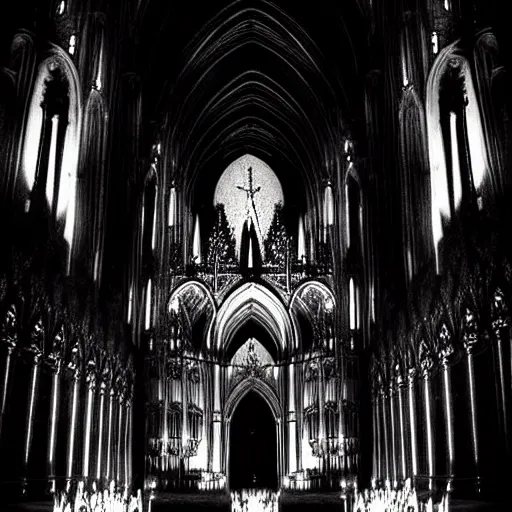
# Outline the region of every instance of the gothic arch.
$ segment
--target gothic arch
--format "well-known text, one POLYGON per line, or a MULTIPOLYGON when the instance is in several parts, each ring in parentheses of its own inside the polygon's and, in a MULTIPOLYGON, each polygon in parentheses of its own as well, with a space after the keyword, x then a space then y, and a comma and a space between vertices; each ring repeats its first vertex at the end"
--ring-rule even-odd
POLYGON ((80 151, 80 141, 82 110, 82 105, 80 83, 77 70, 70 56, 58 46, 51 44, 49 50, 44 54, 37 71, 33 89, 23 146, 22 174, 24 179, 21 190, 22 196, 27 200, 34 185, 38 154, 39 141, 42 127, 43 118, 40 105, 45 86, 45 81, 49 76, 50 68, 58 68, 68 82, 67 92, 69 96, 69 105, 67 115, 67 123, 62 158, 59 191, 56 207, 56 218, 64 223, 63 235, 69 246, 69 255, 72 249, 75 223, 76 189, 78 158, 80 151))
POLYGON ((101 264, 103 249, 104 228, 106 205, 105 192, 108 188, 105 178, 105 157, 107 130, 107 119, 106 108, 102 94, 97 89, 91 89, 85 108, 82 136, 83 140, 82 147, 84 148, 80 156, 80 184, 77 191, 76 224, 75 257, 81 254, 86 255, 87 264, 91 266, 88 273, 98 279, 101 274, 101 264))
POLYGON ((414 86, 409 86, 404 92, 399 113, 401 165, 402 170, 401 177, 403 212, 404 261, 409 279, 415 274, 419 267, 430 255, 431 220, 430 205, 431 200, 428 162, 426 124, 423 104, 414 86), (418 221, 421 221, 421 229, 417 232, 418 221))
MULTIPOLYGON (((499 105, 496 105, 495 89, 501 74, 505 72, 500 60, 499 46, 496 37, 493 33, 485 31, 477 39, 474 50, 475 72, 479 93, 479 98, 482 111, 482 121, 485 131, 489 159, 491 163, 490 169, 494 187, 496 192, 501 192, 504 180, 503 171, 503 148, 501 147, 503 139, 503 118, 500 119, 499 105)), ((505 104, 505 98, 500 98, 505 104)))
POLYGON ((253 391, 258 392, 271 409, 275 421, 278 422, 282 417, 282 408, 278 397, 274 389, 267 383, 258 378, 250 377, 239 382, 230 393, 224 405, 224 417, 229 423, 237 406, 242 399, 248 392, 253 391))
POLYGON ((439 263, 438 245, 443 236, 443 220, 449 220, 455 212, 451 210, 457 205, 457 198, 454 193, 450 194, 450 186, 448 176, 448 166, 441 123, 440 93, 442 80, 450 71, 450 66, 456 65, 460 70, 460 75, 463 79, 468 102, 465 108, 468 119, 467 126, 467 134, 471 166, 470 170, 475 190, 480 190, 486 179, 489 169, 479 104, 474 86, 469 62, 460 49, 458 40, 443 49, 439 54, 433 65, 428 79, 426 93, 427 129, 431 181, 432 229, 433 241, 438 267, 439 263))
POLYGON ((283 304, 275 294, 263 285, 248 281, 230 294, 219 308, 212 336, 212 346, 219 353, 226 350, 239 327, 251 316, 270 333, 276 344, 281 358, 289 349, 296 348, 296 340, 289 313, 283 304))
MULTIPOLYGON (((203 296, 203 301, 205 300, 211 304, 211 316, 206 329, 206 335, 205 337, 207 348, 210 348, 210 341, 216 320, 217 316, 217 308, 216 303, 210 290, 203 282, 191 279, 177 286, 172 292, 167 302, 167 312, 169 313, 173 310, 178 310, 187 306, 180 303, 178 298, 188 290, 186 289, 196 288, 203 296)), ((198 313, 204 310, 204 307, 196 307, 192 306, 198 313)), ((189 317, 193 326, 197 318, 189 317)))

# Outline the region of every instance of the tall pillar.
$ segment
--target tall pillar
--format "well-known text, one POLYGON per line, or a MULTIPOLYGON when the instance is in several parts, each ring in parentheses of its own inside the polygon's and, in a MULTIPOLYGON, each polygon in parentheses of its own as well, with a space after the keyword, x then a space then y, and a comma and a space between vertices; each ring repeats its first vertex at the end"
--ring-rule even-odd
POLYGON ((96 387, 96 363, 92 359, 88 361, 86 372, 86 388, 87 392, 85 414, 85 424, 83 442, 83 455, 82 476, 86 479, 90 476, 89 471, 91 466, 90 461, 91 450, 92 426, 94 406, 94 398, 96 387))
POLYGON ((125 414, 124 437, 124 447, 123 451, 124 471, 124 485, 127 490, 131 483, 129 477, 129 468, 131 465, 131 459, 129 458, 130 446, 130 426, 132 410, 131 397, 127 394, 125 405, 125 414))
POLYGON ((455 473, 455 460, 454 437, 453 404, 451 385, 450 365, 453 361, 455 353, 455 349, 452 342, 452 336, 446 324, 442 324, 439 336, 439 353, 443 376, 443 399, 445 422, 446 440, 448 449, 447 453, 448 471, 449 477, 453 477, 455 473))
POLYGON ((382 411, 383 425, 384 459, 384 479, 386 480, 390 479, 391 475, 390 454, 389 432, 388 425, 390 424, 389 420, 389 416, 387 412, 387 400, 386 391, 382 389, 381 397, 382 411))
POLYGON ((99 415, 97 429, 97 449, 96 472, 96 481, 101 481, 102 477, 105 473, 104 468, 104 436, 105 397, 107 388, 106 375, 102 375, 99 387, 99 415))
POLYGON ((295 364, 293 356, 289 368, 288 391, 289 391, 288 402, 288 423, 289 443, 288 456, 289 454, 288 467, 288 472, 293 474, 297 469, 297 451, 296 424, 295 391, 295 364))
POLYGON ((405 402, 405 392, 406 388, 404 379, 402 378, 397 382, 398 386, 398 400, 399 422, 399 433, 400 455, 401 466, 399 467, 400 475, 399 474, 400 479, 406 479, 408 475, 407 468, 406 438, 406 426, 405 411, 406 407, 405 402))
POLYGON ((6 409, 10 378, 11 374, 11 360, 13 351, 16 349, 18 340, 17 331, 17 323, 16 310, 14 306, 11 306, 8 310, 4 319, 0 335, 0 342, 6 349, 6 354, 3 371, 3 379, 0 400, 0 439, 1 441, 2 427, 6 409))
POLYGON ((119 389, 116 398, 116 406, 118 411, 116 433, 116 463, 115 478, 118 485, 121 485, 123 480, 123 432, 124 410, 124 381, 121 389, 119 389))
POLYGON ((220 365, 216 363, 214 365, 214 398, 213 423, 213 459, 212 470, 215 474, 221 472, 221 433, 222 419, 221 412, 220 389, 220 365))
POLYGON ((398 480, 397 473, 398 473, 397 468, 399 464, 399 454, 396 441, 397 437, 396 412, 396 388, 393 375, 390 380, 389 393, 390 414, 391 432, 391 477, 390 479, 393 485, 398 480))
POLYGON ((71 360, 68 364, 68 368, 71 372, 72 384, 72 395, 70 405, 68 434, 67 455, 66 476, 68 489, 71 484, 71 480, 74 474, 75 449, 76 441, 77 420, 79 405, 80 382, 81 376, 81 365, 79 349, 79 345, 78 342, 73 345, 71 360))
POLYGON ((378 456, 378 441, 377 418, 377 412, 375 398, 373 395, 371 400, 372 412, 372 426, 373 438, 372 461, 372 480, 378 480, 378 470, 377 466, 378 456))
POLYGON ((24 479, 23 490, 26 491, 27 482, 26 480, 30 455, 32 446, 34 418, 38 394, 39 386, 40 368, 43 354, 42 349, 44 341, 44 334, 42 322, 40 321, 35 325, 31 335, 31 343, 27 351, 30 353, 31 371, 26 422, 24 448, 23 471, 24 479))
POLYGON ((377 389, 374 402, 375 412, 376 430, 377 442, 376 465, 376 478, 379 480, 383 478, 384 471, 383 470, 383 462, 384 460, 382 443, 383 445, 383 433, 381 427, 381 412, 379 391, 377 389))
POLYGON ((59 411, 61 398, 60 394, 61 386, 62 352, 64 338, 62 329, 54 339, 53 348, 48 358, 48 363, 52 373, 52 378, 50 414, 50 418, 47 459, 47 472, 49 479, 51 493, 56 491, 56 472, 55 459, 59 418, 59 411))
POLYGON ((115 475, 113 470, 114 464, 113 465, 114 457, 113 458, 114 450, 115 407, 116 398, 115 395, 115 390, 112 381, 111 383, 109 393, 108 417, 107 434, 106 454, 105 475, 106 480, 108 483, 111 479, 115 479, 115 475))
POLYGON ((472 453, 475 474, 478 479, 480 474, 478 433, 477 416, 477 406, 476 397, 475 376, 473 356, 474 349, 479 340, 479 330, 474 313, 467 307, 464 312, 463 323, 463 330, 462 339, 464 346, 466 356, 467 374, 469 394, 468 396, 469 400, 471 429, 472 453))
POLYGON ((495 337, 495 346, 494 350, 498 374, 497 384, 498 392, 498 409, 500 412, 500 428, 502 436, 502 443, 504 454, 504 458, 507 459, 510 450, 509 441, 509 415, 508 408, 509 402, 507 397, 510 393, 507 383, 507 363, 505 360, 505 343, 503 334, 510 326, 510 320, 505 302, 505 298, 502 291, 499 289, 494 293, 492 308, 492 325, 495 337))
POLYGON ((411 457, 411 470, 413 481, 418 472, 418 458, 417 435, 416 404, 415 390, 416 368, 416 362, 411 347, 407 347, 407 383, 408 401, 409 423, 409 429, 411 457))
POLYGON ((435 474, 435 459, 434 446, 432 410, 431 372, 433 368, 433 363, 432 354, 429 346, 425 340, 422 340, 420 344, 420 365, 421 365, 425 399, 424 402, 426 421, 427 449, 427 458, 429 482, 429 489, 433 491, 434 485, 433 478, 435 474))

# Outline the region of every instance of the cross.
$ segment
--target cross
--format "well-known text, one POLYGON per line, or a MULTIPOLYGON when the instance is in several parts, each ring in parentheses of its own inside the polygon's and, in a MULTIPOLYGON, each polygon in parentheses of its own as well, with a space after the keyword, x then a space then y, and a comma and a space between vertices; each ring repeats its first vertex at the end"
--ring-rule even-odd
POLYGON ((254 188, 253 187, 253 176, 252 167, 249 167, 247 171, 248 173, 249 188, 246 188, 242 186, 237 186, 237 188, 247 193, 247 199, 249 203, 249 200, 253 201, 254 199, 254 195, 262 189, 259 185, 256 189, 254 188))

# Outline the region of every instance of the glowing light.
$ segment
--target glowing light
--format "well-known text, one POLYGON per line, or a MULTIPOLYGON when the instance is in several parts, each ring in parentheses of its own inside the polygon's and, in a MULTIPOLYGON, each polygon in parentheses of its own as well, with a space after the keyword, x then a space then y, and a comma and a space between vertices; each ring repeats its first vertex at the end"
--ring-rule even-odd
POLYGON ((345 228, 346 244, 348 250, 350 247, 351 240, 350 239, 350 215, 349 192, 349 188, 348 183, 346 183, 345 188, 345 228))
POLYGON ((192 255, 195 262, 198 266, 202 262, 201 255, 201 244, 200 231, 199 216, 200 215, 196 214, 193 239, 192 255))
POLYGON ((145 320, 145 330, 149 330, 151 326, 151 319, 152 297, 152 282, 150 278, 148 281, 146 293, 146 297, 145 320))
POLYGON ((437 54, 439 50, 438 41, 438 36, 437 32, 433 31, 432 34, 431 39, 432 47, 434 55, 438 55, 437 54))
POLYGON ((460 166, 458 142, 456 125, 457 117, 455 113, 451 111, 450 116, 450 130, 452 161, 453 188, 455 209, 459 207, 462 197, 462 187, 460 166))
POLYGON ((324 195, 324 221, 326 226, 332 226, 334 223, 334 203, 332 187, 330 183, 328 183, 325 188, 324 195))
POLYGON ((157 230, 157 210, 156 199, 158 196, 158 188, 155 194, 155 202, 153 212, 152 233, 152 249, 154 250, 156 246, 157 230))
POLYGON ((68 51, 70 55, 74 55, 76 47, 76 34, 75 36, 74 34, 70 36, 69 42, 69 46, 68 51))
POLYGON ((353 331, 356 327, 356 300, 354 282, 353 278, 350 278, 349 285, 349 328, 353 331))
POLYGON ((446 11, 450 11, 451 9, 451 0, 444 0, 444 7, 446 11))
POLYGON ((49 155, 48 170, 46 188, 46 196, 50 207, 52 206, 54 190, 55 180, 55 166, 56 162, 57 140, 57 136, 59 117, 57 116, 53 116, 52 120, 50 152, 49 155))
POLYGON ((98 69, 96 78, 95 82, 95 86, 98 91, 101 91, 103 83, 102 81, 103 75, 103 61, 104 59, 103 44, 101 44, 100 54, 98 60, 98 69))
POLYGON ((170 190, 169 204, 168 221, 168 225, 169 227, 173 227, 175 226, 176 218, 176 189, 173 185, 170 190))
POLYGON ((247 168, 252 167, 254 187, 261 187, 261 192, 254 194, 254 206, 262 237, 266 236, 270 227, 274 213, 275 205, 280 202, 284 204, 284 198, 281 185, 276 175, 266 163, 250 154, 246 154, 229 165, 223 173, 216 186, 214 197, 214 204, 224 204, 227 221, 234 231, 237 255, 239 256, 243 225, 247 216, 247 193, 237 186, 247 187, 247 168))
POLYGON ((305 229, 304 226, 304 219, 302 215, 299 216, 298 237, 298 247, 297 252, 298 260, 304 262, 306 255, 305 229))
POLYGON ((130 285, 128 303, 127 322, 129 325, 131 322, 132 317, 133 299, 133 285, 134 284, 130 285))
POLYGON ((66 4, 65 0, 62 0, 59 4, 57 10, 57 14, 60 16, 62 16, 64 13, 66 9, 66 4))
POLYGON ((100 256, 100 254, 99 250, 96 250, 95 255, 94 262, 94 266, 93 277, 94 281, 97 281, 99 277, 100 256))

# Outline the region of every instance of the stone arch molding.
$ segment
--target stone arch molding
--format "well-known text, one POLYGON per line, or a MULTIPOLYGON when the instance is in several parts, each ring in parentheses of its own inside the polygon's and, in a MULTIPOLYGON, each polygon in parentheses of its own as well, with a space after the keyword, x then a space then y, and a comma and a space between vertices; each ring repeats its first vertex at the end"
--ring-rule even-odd
POLYGON ((249 377, 238 383, 230 393, 224 405, 224 417, 227 422, 231 421, 233 414, 241 400, 251 391, 258 393, 265 401, 269 407, 276 423, 282 419, 282 413, 279 398, 271 385, 257 378, 249 377))
POLYGON ((250 316, 269 332, 276 343, 281 358, 290 348, 296 348, 296 338, 291 319, 286 307, 273 292, 261 284, 250 282, 239 287, 228 296, 218 310, 211 339, 214 350, 218 353, 226 350, 237 331, 250 316))

